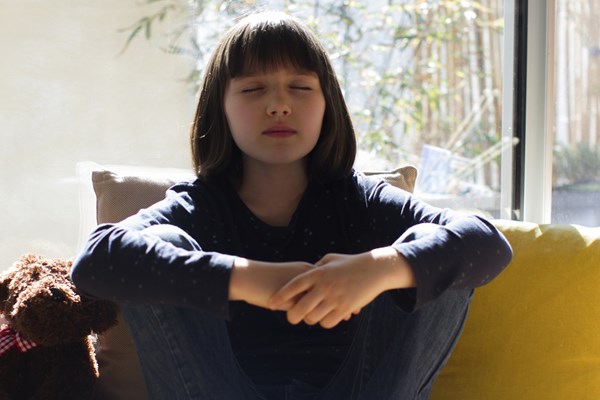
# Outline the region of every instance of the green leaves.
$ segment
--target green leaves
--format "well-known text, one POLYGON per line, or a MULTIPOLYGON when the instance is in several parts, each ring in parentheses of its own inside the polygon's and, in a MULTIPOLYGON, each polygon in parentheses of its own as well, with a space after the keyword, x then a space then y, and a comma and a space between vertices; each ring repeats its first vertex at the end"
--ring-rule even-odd
MULTIPOLYGON (((153 28, 154 24, 163 22, 170 13, 174 11, 179 10, 179 6, 175 3, 170 3, 163 6, 157 11, 149 15, 147 15, 141 18, 132 25, 121 30, 121 32, 129 32, 129 36, 127 38, 123 49, 121 53, 125 52, 135 38, 142 34, 146 40, 150 40, 152 37, 153 28)), ((166 2, 163 0, 146 0, 144 4, 148 4, 162 2, 166 2)))
MULTIPOLYGON (((501 77, 500 47, 502 30, 501 0, 386 0, 376 0, 372 2, 341 0, 283 0, 276 2, 277 8, 304 18, 322 39, 331 56, 357 129, 360 148, 388 160, 391 166, 415 160, 405 160, 406 154, 419 155, 421 144, 426 143, 442 147, 453 146, 452 150, 469 157, 476 156, 500 140, 499 118, 501 114, 499 97, 501 77), (494 93, 489 102, 486 93, 494 93)), ((238 18, 254 10, 274 7, 273 2, 250 0, 146 0, 141 6, 153 10, 125 30, 128 34, 124 51, 138 38, 152 39, 161 28, 170 41, 163 49, 169 53, 191 57, 196 61, 194 70, 190 72, 189 81, 196 89, 199 85, 206 59, 226 28, 238 18), (164 23, 173 14, 188 16, 180 24, 164 23)))

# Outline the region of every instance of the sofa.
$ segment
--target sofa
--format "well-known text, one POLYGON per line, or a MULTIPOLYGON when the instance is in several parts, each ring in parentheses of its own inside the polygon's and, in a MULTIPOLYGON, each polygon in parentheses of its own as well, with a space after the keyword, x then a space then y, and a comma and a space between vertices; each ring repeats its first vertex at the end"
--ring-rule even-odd
MULTIPOLYGON (((540 225, 526 222, 494 220, 494 224, 505 234, 513 248, 513 260, 504 272, 491 283, 476 290, 464 331, 455 350, 434 385, 431 400, 545 399, 600 399, 600 228, 589 228, 573 225, 540 225)), ((188 170, 118 166, 106 166, 85 162, 78 165, 82 188, 81 195, 82 237, 86 236, 96 223, 118 221, 161 199, 167 187, 178 181, 192 178, 193 174, 188 170)), ((127 328, 122 321, 118 326, 98 339, 97 355, 101 374, 96 393, 97 399, 145 399, 141 376, 127 328)), ((372 173, 409 192, 414 188, 416 168, 405 167, 388 173, 372 173)))

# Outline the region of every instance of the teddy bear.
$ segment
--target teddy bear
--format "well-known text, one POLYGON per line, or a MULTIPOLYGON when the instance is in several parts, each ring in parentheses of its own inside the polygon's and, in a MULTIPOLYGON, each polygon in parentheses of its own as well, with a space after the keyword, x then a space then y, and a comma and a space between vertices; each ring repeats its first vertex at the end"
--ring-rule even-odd
POLYGON ((32 399, 61 400, 91 398, 93 386, 99 375, 93 345, 94 335, 105 331, 117 323, 117 307, 115 303, 87 298, 79 294, 70 278, 71 260, 55 259, 29 254, 22 257, 0 276, 0 320, 2 316, 5 324, 0 327, 0 400, 32 399))

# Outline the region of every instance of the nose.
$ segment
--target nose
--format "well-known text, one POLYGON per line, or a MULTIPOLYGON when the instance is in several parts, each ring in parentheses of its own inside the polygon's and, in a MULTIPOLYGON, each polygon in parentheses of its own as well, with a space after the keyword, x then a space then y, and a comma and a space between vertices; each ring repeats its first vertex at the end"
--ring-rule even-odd
POLYGON ((292 110, 290 103, 286 97, 286 96, 280 93, 274 93, 272 97, 269 100, 267 107, 267 114, 270 116, 287 116, 291 114, 292 110))

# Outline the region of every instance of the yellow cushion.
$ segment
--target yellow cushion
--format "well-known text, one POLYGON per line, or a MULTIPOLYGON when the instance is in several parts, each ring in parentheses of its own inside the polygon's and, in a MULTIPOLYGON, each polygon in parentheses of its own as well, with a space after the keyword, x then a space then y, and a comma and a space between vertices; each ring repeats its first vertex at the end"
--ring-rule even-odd
POLYGON ((514 254, 513 261, 501 275, 487 286, 477 289, 463 334, 452 356, 434 386, 431 399, 436 400, 449 399, 472 400, 555 399, 600 399, 600 228, 588 228, 572 225, 538 225, 530 223, 497 220, 495 224, 506 236, 513 247, 514 254))

